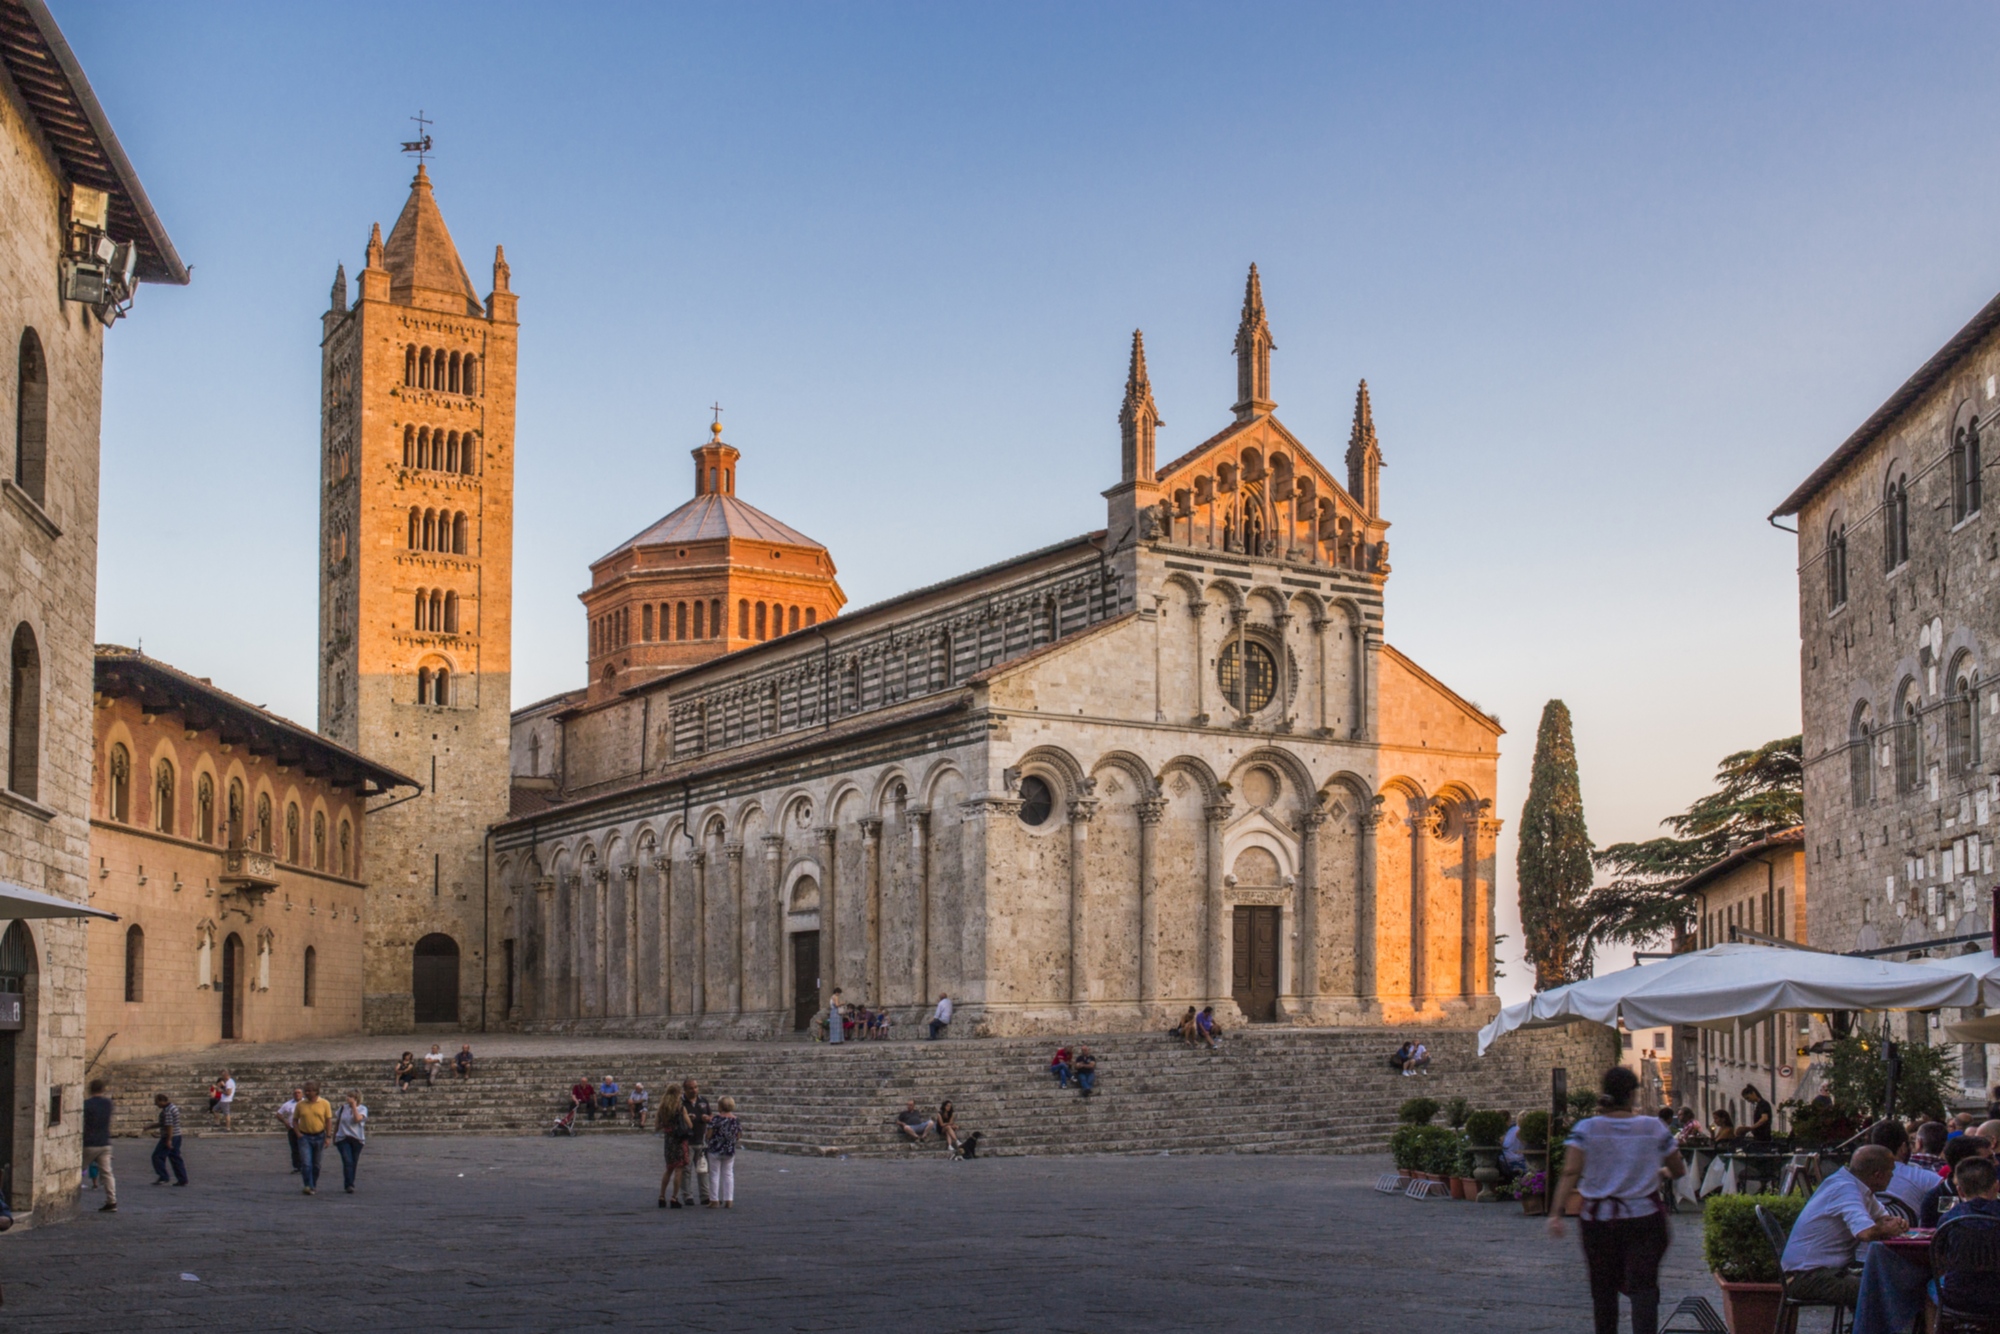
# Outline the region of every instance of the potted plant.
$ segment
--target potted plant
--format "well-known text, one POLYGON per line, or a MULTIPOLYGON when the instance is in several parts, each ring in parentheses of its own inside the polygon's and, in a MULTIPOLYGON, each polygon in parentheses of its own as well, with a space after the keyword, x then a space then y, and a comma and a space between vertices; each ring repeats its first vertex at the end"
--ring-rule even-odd
POLYGON ((1725 1195, 1710 1196, 1703 1213, 1703 1256, 1723 1293, 1725 1320, 1732 1334, 1773 1334, 1783 1298, 1779 1262, 1755 1217, 1755 1208, 1763 1205, 1788 1226, 1794 1222, 1806 1203, 1799 1196, 1725 1195))
POLYGON ((1457 1163, 1459 1147, 1459 1136, 1444 1126, 1423 1126, 1417 1128, 1420 1137, 1421 1169, 1431 1180, 1447 1185, 1457 1163))
POLYGON ((1389 1147, 1395 1167, 1400 1175, 1406 1178, 1414 1176, 1419 1168, 1422 1150, 1421 1126, 1403 1125, 1391 1133, 1389 1147))
POLYGON ((1522 1147, 1530 1170, 1545 1170, 1548 1165, 1547 1153, 1550 1122, 1550 1113, 1538 1110, 1524 1113, 1518 1120, 1522 1147))
POLYGON ((1434 1120, 1439 1110, 1440 1104, 1434 1099, 1419 1096, 1409 1099, 1401 1104, 1397 1113, 1397 1119, 1400 1124, 1411 1126, 1427 1126, 1434 1120))
POLYGON ((1546 1170, 1532 1170, 1519 1179, 1514 1186, 1515 1197, 1521 1201, 1523 1213, 1529 1216, 1541 1216, 1546 1214, 1548 1179, 1546 1170))
POLYGON ((1501 1178, 1499 1165, 1500 1143, 1506 1132, 1510 1119, 1505 1112, 1487 1110, 1470 1113, 1465 1126, 1469 1149, 1474 1161, 1474 1169, 1471 1174, 1479 1188, 1476 1198, 1482 1202, 1495 1202, 1499 1197, 1494 1190, 1501 1178))
POLYGON ((1442 1105, 1446 1124, 1455 1130, 1462 1130, 1473 1109, 1468 1100, 1462 1096, 1453 1096, 1442 1105))

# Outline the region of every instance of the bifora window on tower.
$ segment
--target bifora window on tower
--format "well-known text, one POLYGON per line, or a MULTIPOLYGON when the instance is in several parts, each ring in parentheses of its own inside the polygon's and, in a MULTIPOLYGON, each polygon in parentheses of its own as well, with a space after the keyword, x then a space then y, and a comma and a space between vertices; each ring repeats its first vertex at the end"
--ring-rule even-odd
POLYGON ((1254 713, 1266 707, 1275 696, 1277 673, 1276 662, 1268 648, 1253 640, 1233 640, 1225 644, 1218 663, 1219 682, 1225 698, 1242 713, 1254 713))

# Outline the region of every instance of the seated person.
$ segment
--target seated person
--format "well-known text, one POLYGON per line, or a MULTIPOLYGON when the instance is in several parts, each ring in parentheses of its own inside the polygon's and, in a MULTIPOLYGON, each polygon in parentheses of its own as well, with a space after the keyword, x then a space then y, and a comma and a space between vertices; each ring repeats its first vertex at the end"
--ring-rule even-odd
POLYGON ((1072 1063, 1072 1069, 1082 1098, 1093 1097, 1097 1065, 1096 1059, 1087 1045, 1081 1045, 1072 1063))
POLYGON ((615 1118, 619 1087, 610 1075, 605 1075, 596 1092, 596 1109, 608 1117, 615 1118))
POLYGON ((1946 1143, 1947 1130, 1943 1123, 1928 1119, 1917 1128, 1909 1161, 1913 1166, 1930 1171, 1935 1175, 1939 1174, 1945 1166, 1942 1154, 1946 1143))
POLYGON ((1953 1138, 1971 1131, 1975 1128, 1975 1118, 1971 1112, 1958 1112, 1950 1120, 1949 1125, 1948 1138, 1953 1138))
POLYGON ((1071 1050, 1064 1046, 1057 1049, 1048 1067, 1058 1086, 1065 1089, 1069 1087, 1071 1072, 1071 1050))
POLYGON ((1525 1147, 1522 1143, 1518 1116, 1502 1137, 1500 1159, 1503 1172, 1510 1178, 1520 1176, 1526 1169, 1525 1147))
POLYGON ((1795 1222, 1780 1262, 1787 1294, 1804 1300, 1854 1304, 1861 1291, 1861 1276, 1850 1271, 1861 1245, 1908 1232, 1909 1224, 1887 1212, 1874 1196, 1893 1179, 1896 1158, 1889 1150, 1875 1144, 1857 1148, 1849 1165, 1833 1173, 1814 1192, 1795 1222))
POLYGON ((595 1102, 594 1089, 586 1078, 582 1078, 569 1089, 573 1112, 581 1109, 591 1121, 595 1120, 595 1102))
POLYGON ((1726 1108, 1718 1107, 1713 1111, 1711 1136, 1715 1143, 1720 1145, 1736 1140, 1738 1132, 1732 1115, 1726 1108))
POLYGON ((634 1125, 641 1128, 645 1126, 650 1095, 643 1084, 636 1082, 628 1100, 628 1104, 634 1125))
POLYGON ((868 1015, 867 1021, 868 1035, 879 1040, 887 1037, 889 1028, 892 1022, 887 1010, 878 1010, 868 1015))
POLYGON ((1215 1019, 1212 1006, 1204 1006, 1197 1016, 1196 1023, 1198 1036, 1212 1049, 1218 1047, 1221 1030, 1215 1019))
POLYGON ((416 1076, 416 1064, 413 1052, 404 1051, 395 1068, 394 1075, 399 1091, 406 1091, 416 1076))
POLYGON ((468 1078, 473 1064, 473 1055, 470 1050, 469 1044, 462 1044, 460 1052, 453 1058, 453 1065, 456 1076, 461 1079, 468 1078))
POLYGON ((1409 1057, 1406 1063, 1404 1073, 1408 1075, 1416 1075, 1427 1071, 1430 1059, 1426 1044, 1420 1041, 1412 1043, 1409 1057))
POLYGON ((1938 1183, 1937 1174, 1912 1166, 1908 1161, 1911 1149, 1910 1137, 1899 1122, 1888 1120, 1878 1125, 1870 1132, 1869 1142, 1889 1150, 1895 1159, 1894 1175, 1885 1193, 1907 1205, 1913 1214, 1920 1214, 1925 1198, 1938 1183))
POLYGON ((899 1131, 911 1142, 922 1142, 936 1123, 933 1119, 927 1117, 917 1109, 916 1103, 912 1100, 907 1103, 904 1111, 898 1114, 896 1120, 899 1131))
POLYGON ((1957 1202, 1955 1170, 1967 1160, 1977 1158, 1994 1161, 1994 1145, 1977 1135, 1962 1135, 1946 1143, 1943 1158, 1949 1175, 1935 1184, 1927 1193, 1919 1210, 1919 1225, 1928 1229, 1938 1226, 1944 1213, 1957 1202))
POLYGON ((1390 1067, 1401 1074, 1407 1071, 1407 1065, 1411 1055, 1412 1044, 1406 1041, 1399 1046, 1396 1051, 1389 1059, 1390 1067))
POLYGON ((1680 1110, 1677 1128, 1677 1137, 1684 1142, 1690 1139, 1701 1137, 1705 1133, 1692 1107, 1685 1107, 1680 1110))
POLYGON ((1199 1040, 1196 1008, 1190 1004, 1175 1031, 1176 1035, 1186 1044, 1192 1045, 1199 1040))

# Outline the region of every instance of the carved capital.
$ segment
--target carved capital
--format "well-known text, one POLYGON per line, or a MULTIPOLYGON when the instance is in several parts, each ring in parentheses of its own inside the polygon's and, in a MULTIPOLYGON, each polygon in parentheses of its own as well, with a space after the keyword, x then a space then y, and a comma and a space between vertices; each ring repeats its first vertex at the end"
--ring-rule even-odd
POLYGON ((929 808, 910 808, 906 813, 914 828, 921 833, 928 833, 932 814, 929 808))
POLYGON ((1407 823, 1414 833, 1429 838, 1437 838, 1441 836, 1445 825, 1445 809, 1433 799, 1409 815, 1407 823))
POLYGON ((609 869, 601 865, 594 865, 590 876, 596 884, 602 885, 608 882, 609 876, 609 869))
POLYGON ((1249 612, 1247 607, 1241 606, 1231 607, 1229 612, 1231 624, 1235 626, 1242 626, 1247 620, 1249 612))
POLYGON ((687 856, 687 860, 690 866, 698 868, 704 866, 707 859, 706 852, 698 847, 690 850, 687 856))
POLYGON ((544 877, 534 881, 534 889, 538 895, 547 896, 552 896, 556 888, 556 880, 551 877, 544 877))
POLYGON ((670 859, 664 855, 656 855, 651 859, 650 864, 657 874, 666 875, 670 866, 670 859))
POLYGON ((1490 840, 1496 838, 1504 825, 1504 819, 1490 818, 1480 818, 1477 824, 1478 836, 1483 840, 1490 840))
POLYGON ((858 823, 865 843, 875 843, 879 838, 882 826, 882 820, 878 817, 868 816, 860 819, 858 823))
POLYGON ((636 882, 639 876, 639 867, 635 864, 629 864, 621 869, 621 876, 629 883, 636 882))
POLYGON ((566 877, 566 888, 573 892, 580 890, 582 885, 582 878, 580 874, 573 873, 566 877))
POLYGON ((739 842, 725 843, 723 850, 729 861, 733 863, 740 862, 744 855, 745 849, 744 845, 739 842))
POLYGON ((1133 803, 1140 825, 1156 826, 1161 822, 1168 805, 1166 798, 1150 798, 1133 803))
POLYGON ((1233 814, 1234 805, 1226 801, 1221 801, 1204 805, 1204 815, 1209 824, 1221 824, 1227 822, 1233 814))
POLYGON ((784 839, 782 835, 771 834, 763 836, 760 840, 766 859, 774 861, 781 857, 784 844, 784 839))
POLYGON ((972 797, 960 803, 961 814, 968 819, 978 819, 994 814, 1011 817, 1018 815, 1024 803, 1018 798, 989 796, 972 797))
POLYGON ((1310 625, 1316 634, 1322 634, 1333 622, 1332 618, 1322 615, 1314 615, 1310 621, 1310 625))
POLYGON ((830 847, 836 842, 837 830, 835 826, 816 826, 813 831, 816 839, 822 846, 830 847))
POLYGON ((1294 827, 1303 835, 1316 833, 1328 820, 1330 812, 1323 808, 1316 808, 1300 814, 1294 822, 1294 827))
POLYGON ((1205 612, 1205 602, 1198 596, 1188 602, 1187 610, 1192 619, 1200 620, 1205 612))
POLYGON ((1094 818, 1100 804, 1098 800, 1093 798, 1079 798, 1069 803, 1068 814, 1072 823, 1087 824, 1094 818))

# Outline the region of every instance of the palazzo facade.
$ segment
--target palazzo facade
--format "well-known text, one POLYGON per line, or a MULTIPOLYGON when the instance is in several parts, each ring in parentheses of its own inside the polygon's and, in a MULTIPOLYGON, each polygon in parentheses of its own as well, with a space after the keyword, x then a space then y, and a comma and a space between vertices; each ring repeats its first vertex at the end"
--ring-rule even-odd
MULTIPOLYGON (((1171 464, 1156 465, 1157 411, 1138 334, 1120 416, 1121 466, 1102 530, 841 616, 830 558, 790 596, 711 608, 701 625, 728 638, 712 656, 648 654, 628 684, 606 634, 604 561, 591 594, 589 685, 514 715, 515 814, 491 831, 503 1009, 523 1027, 559 1030, 769 1036, 806 1028, 834 988, 911 1023, 948 991, 966 1031, 993 1034, 1164 1026, 1190 1005, 1215 1004, 1226 1022, 1479 1024, 1492 1012, 1494 790, 1500 725, 1386 643, 1383 632, 1389 546, 1378 493, 1382 456, 1364 383, 1340 477, 1273 415, 1270 327, 1253 267, 1238 332, 1239 397, 1228 425, 1171 464)), ((763 553, 803 558, 818 547, 793 541, 763 553)))

